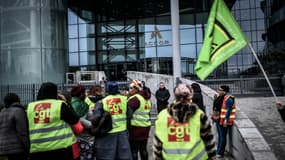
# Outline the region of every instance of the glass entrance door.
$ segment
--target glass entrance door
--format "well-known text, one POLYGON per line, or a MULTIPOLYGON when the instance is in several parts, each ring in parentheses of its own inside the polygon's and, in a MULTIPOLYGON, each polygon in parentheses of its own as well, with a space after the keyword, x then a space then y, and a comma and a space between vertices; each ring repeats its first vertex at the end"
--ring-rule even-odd
POLYGON ((126 71, 124 65, 125 64, 109 64, 105 66, 105 72, 107 76, 109 81, 121 81, 126 80, 126 71))

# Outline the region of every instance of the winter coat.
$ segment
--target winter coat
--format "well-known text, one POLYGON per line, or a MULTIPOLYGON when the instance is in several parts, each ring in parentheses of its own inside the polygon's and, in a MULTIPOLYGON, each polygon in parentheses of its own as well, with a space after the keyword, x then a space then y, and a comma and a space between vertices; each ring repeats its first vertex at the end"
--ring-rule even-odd
POLYGON ((89 107, 85 102, 85 101, 81 99, 78 97, 72 97, 71 104, 74 110, 80 118, 81 117, 82 117, 88 113, 89 107))
POLYGON ((0 155, 12 154, 19 153, 29 153, 30 145, 29 134, 29 130, 27 116, 25 110, 23 106, 17 103, 13 104, 7 108, 3 108, 0 113, 0 155))
MULTIPOLYGON (((131 160, 132 154, 131 156, 131 151, 129 143, 128 131, 126 130, 124 131, 104 134, 103 136, 95 136, 94 148, 95 154, 96 159, 122 159, 131 160)), ((93 121, 101 117, 104 112, 103 105, 102 101, 96 102, 96 106, 93 112, 92 121, 93 124, 97 123, 93 121)))
POLYGON ((168 104, 168 99, 170 98, 170 94, 168 90, 169 89, 164 88, 160 88, 156 91, 155 95, 157 102, 157 106, 158 110, 160 110, 166 108, 168 104))
MULTIPOLYGON (((130 124, 129 129, 129 134, 130 140, 132 140, 139 141, 148 139, 149 135, 150 127, 145 127, 131 126, 130 124)), ((134 98, 129 99, 127 104, 128 106, 132 111, 132 113, 136 111, 139 107, 140 106, 140 102, 137 97, 132 97, 134 98)), ((147 90, 143 90, 138 93, 145 99, 148 100, 150 99, 150 95, 147 90)))

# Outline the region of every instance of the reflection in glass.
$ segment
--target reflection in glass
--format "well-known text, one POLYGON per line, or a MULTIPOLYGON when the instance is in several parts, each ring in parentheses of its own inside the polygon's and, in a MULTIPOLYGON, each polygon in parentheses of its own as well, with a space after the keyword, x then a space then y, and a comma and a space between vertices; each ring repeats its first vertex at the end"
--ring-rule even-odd
POLYGON ((162 47, 157 47, 157 56, 160 57, 172 57, 172 46, 160 46, 162 47))
POLYGON ((191 29, 186 29, 180 30, 180 42, 181 44, 190 43, 195 43, 196 41, 195 28, 191 29))
POLYGON ((181 45, 181 57, 194 58, 196 58, 196 45, 194 44, 189 44, 187 45, 181 45))

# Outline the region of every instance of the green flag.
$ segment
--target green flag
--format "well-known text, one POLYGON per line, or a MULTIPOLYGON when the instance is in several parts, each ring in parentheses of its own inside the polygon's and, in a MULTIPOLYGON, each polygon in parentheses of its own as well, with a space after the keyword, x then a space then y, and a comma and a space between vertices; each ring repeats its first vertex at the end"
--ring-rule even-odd
POLYGON ((224 0, 215 0, 212 6, 208 20, 204 39, 202 47, 195 67, 195 71, 197 75, 201 80, 205 80, 206 77, 210 74, 221 64, 241 49, 247 44, 247 40, 244 35, 241 31, 237 23, 231 14, 229 10, 223 1, 224 0))

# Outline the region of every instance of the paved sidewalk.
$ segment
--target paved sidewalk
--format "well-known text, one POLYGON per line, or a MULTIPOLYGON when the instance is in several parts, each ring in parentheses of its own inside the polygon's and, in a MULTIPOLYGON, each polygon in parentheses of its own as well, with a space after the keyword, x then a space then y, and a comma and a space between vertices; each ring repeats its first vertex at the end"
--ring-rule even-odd
MULTIPOLYGON (((283 122, 275 106, 275 98, 273 97, 254 97, 252 98, 237 98, 237 105, 249 118, 255 124, 257 128, 263 136, 271 148, 277 159, 282 160, 284 160, 285 154, 285 122, 283 122)), ((283 101, 284 104, 285 102, 285 97, 278 97, 279 100, 283 101)))

